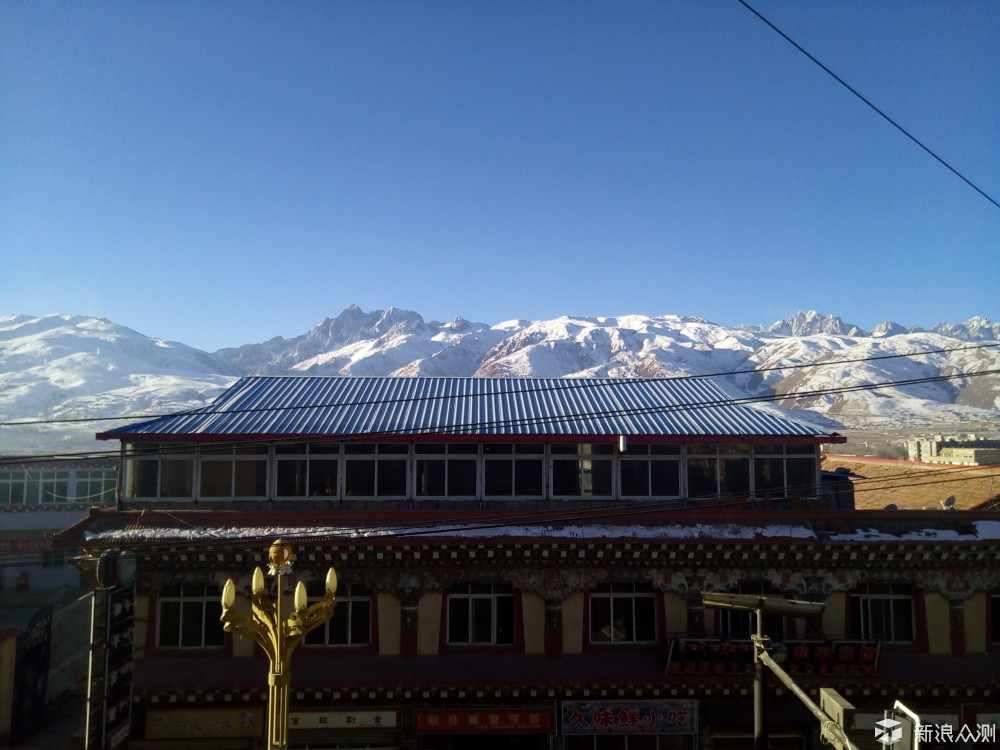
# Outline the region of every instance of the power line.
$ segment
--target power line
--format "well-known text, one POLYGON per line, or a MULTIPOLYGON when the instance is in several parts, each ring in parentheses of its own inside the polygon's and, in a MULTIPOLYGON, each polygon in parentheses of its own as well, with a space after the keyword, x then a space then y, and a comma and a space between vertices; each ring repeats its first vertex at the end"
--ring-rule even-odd
MULTIPOLYGON (((568 524, 585 521, 598 523, 618 519, 696 510, 716 511, 744 507, 755 502, 741 496, 718 496, 690 497, 636 501, 610 501, 591 507, 530 509, 517 513, 508 512, 479 516, 473 522, 464 517, 457 517, 379 525, 377 540, 405 539, 409 537, 443 535, 515 526, 535 526, 547 524, 568 524)), ((219 537, 186 541, 201 553, 242 551, 259 552, 257 544, 269 544, 275 536, 273 532, 254 536, 219 537)), ((320 534, 282 535, 291 544, 358 543, 358 538, 343 535, 324 533, 320 534)), ((141 549, 145 556, 178 557, 190 554, 191 547, 180 547, 184 540, 174 540, 168 543, 149 543, 141 549)), ((20 555, 6 555, 0 562, 0 568, 30 567, 44 564, 44 555, 40 553, 24 553, 20 555)), ((877 491, 932 484, 980 480, 984 477, 970 476, 883 487, 855 488, 856 492, 877 491)), ((143 510, 143 516, 149 518, 160 515, 212 535, 208 527, 191 525, 170 510, 143 510)), ((756 526, 753 514, 740 517, 750 529, 756 526)), ((814 485, 788 486, 789 491, 816 489, 814 485)), ((951 473, 962 469, 927 470, 935 474, 951 473)), ((698 522, 730 523, 726 518, 702 520, 698 522)), ((132 524, 129 531, 141 531, 138 525, 132 524)), ((886 477, 872 481, 885 481, 886 477)))
MULTIPOLYGON (((705 375, 687 375, 674 378, 630 378, 610 379, 599 382, 574 383, 572 379, 565 379, 557 386, 543 386, 499 392, 482 392, 475 396, 524 394, 576 388, 611 387, 625 387, 640 382, 657 382, 661 380, 690 380, 759 373, 781 370, 831 366, 944 353, 998 347, 1000 343, 883 355, 800 365, 783 365, 757 370, 736 370, 705 375)), ((411 397, 373 401, 354 401, 320 404, 265 406, 242 409, 194 409, 166 414, 125 417, 104 417, 46 420, 26 420, 14 422, 0 422, 0 427, 117 421, 131 419, 146 421, 177 416, 189 416, 229 414, 250 414, 268 412, 364 406, 373 404, 410 403, 468 397, 463 394, 441 394, 439 395, 411 397)), ((989 370, 975 373, 958 373, 886 383, 844 386, 844 390, 869 390, 890 386, 894 384, 907 385, 992 374, 1000 371, 989 370)), ((769 396, 746 397, 742 399, 728 399, 723 403, 762 403, 800 397, 808 398, 817 393, 835 392, 831 390, 769 396)), ((710 406, 718 406, 724 402, 713 402, 710 406)))
MULTIPOLYGON (((528 509, 517 512, 505 511, 491 515, 481 515, 471 522, 464 516, 379 525, 378 534, 380 539, 404 539, 408 537, 471 531, 481 531, 491 528, 573 523, 579 521, 599 522, 618 518, 686 511, 697 509, 714 511, 745 507, 750 500, 742 496, 718 496, 640 500, 610 500, 584 508, 579 507, 528 509)), ((855 493, 922 487, 935 484, 982 480, 987 477, 973 476, 938 478, 948 474, 971 472, 969 467, 948 467, 937 469, 921 470, 929 480, 912 482, 912 471, 882 477, 857 479, 852 482, 855 493), (897 483, 880 486, 861 486, 867 483, 882 483, 890 481, 897 483)), ((212 539, 189 540, 200 552, 259 551, 255 544, 271 543, 274 533, 233 538, 216 537, 219 544, 204 544, 212 539)), ((46 564, 45 553, 6 554, 0 561, 0 568, 35 567, 46 564)), ((342 535, 315 534, 286 536, 288 541, 303 544, 354 542, 358 540, 342 535)), ((142 554, 171 557, 191 554, 175 540, 167 545, 148 544, 142 554)), ((167 509, 150 510, 137 507, 123 510, 142 510, 144 518, 163 514, 179 523, 211 533, 207 527, 196 527, 167 509)), ((786 487, 788 492, 816 492, 816 486, 811 484, 786 487)), ((752 525, 754 516, 741 517, 752 525)))
MULTIPOLYGON (((1000 343, 986 343, 976 345, 872 356, 849 359, 776 366, 758 369, 726 371, 706 374, 684 375, 666 378, 610 378, 599 382, 574 383, 572 378, 562 379, 560 386, 543 386, 499 392, 482 392, 476 396, 505 395, 515 395, 527 393, 539 393, 576 388, 611 387, 625 386, 639 382, 651 382, 679 380, 696 380, 791 370, 843 365, 877 361, 1000 347, 1000 343)), ((300 409, 359 406, 374 404, 406 403, 463 398, 467 396, 454 394, 440 394, 435 395, 372 401, 358 401, 328 404, 315 404, 296 406, 257 407, 250 409, 233 409, 215 410, 210 407, 200 407, 180 412, 114 417, 75 418, 0 422, 0 427, 85 423, 132 420, 147 421, 181 415, 189 416, 295 410, 300 409)), ((247 376, 252 377, 272 377, 268 376, 247 376)))
POLYGON ((1000 204, 914 136, 815 57, 744 0, 737 0, 746 8, 844 87, 928 154, 995 206, 1000 208, 1000 204))
MULTIPOLYGON (((864 384, 784 394, 739 398, 727 398, 704 402, 694 402, 682 404, 667 404, 612 410, 486 421, 459 423, 441 426, 432 430, 416 431, 412 428, 386 429, 360 435, 337 437, 342 441, 369 441, 384 437, 407 436, 417 439, 436 436, 460 435, 470 428, 498 428, 520 426, 551 425, 580 418, 604 416, 635 416, 731 406, 748 405, 878 389, 1000 374, 1000 369, 968 373, 956 373, 880 383, 864 384)), ((73 454, 54 454, 0 458, 0 465, 28 463, 100 456, 120 456, 119 450, 73 454)), ((341 407, 359 405, 355 403, 333 403, 301 406, 260 407, 212 412, 214 414, 251 413, 280 410, 341 407)), ((296 435, 277 440, 272 438, 237 441, 226 443, 237 446, 249 446, 273 443, 301 441, 304 436, 296 435)), ((197 446, 172 447, 168 450, 158 449, 160 453, 178 455, 199 450, 197 446)))

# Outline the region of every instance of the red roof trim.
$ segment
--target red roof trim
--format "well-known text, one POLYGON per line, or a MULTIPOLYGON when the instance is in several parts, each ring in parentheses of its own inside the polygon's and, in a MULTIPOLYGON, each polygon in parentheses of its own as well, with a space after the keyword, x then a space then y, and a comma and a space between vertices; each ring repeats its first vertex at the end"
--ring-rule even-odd
MULTIPOLYGON (((97 433, 96 440, 120 440, 124 442, 235 442, 256 441, 295 442, 418 442, 523 443, 617 443, 619 435, 478 435, 419 433, 384 435, 379 433, 342 435, 332 434, 287 434, 277 433, 257 434, 251 433, 218 435, 214 434, 147 434, 97 433)), ((788 444, 808 444, 845 443, 847 438, 836 433, 818 436, 792 435, 785 436, 763 435, 660 435, 624 436, 633 444, 739 443, 788 444)))

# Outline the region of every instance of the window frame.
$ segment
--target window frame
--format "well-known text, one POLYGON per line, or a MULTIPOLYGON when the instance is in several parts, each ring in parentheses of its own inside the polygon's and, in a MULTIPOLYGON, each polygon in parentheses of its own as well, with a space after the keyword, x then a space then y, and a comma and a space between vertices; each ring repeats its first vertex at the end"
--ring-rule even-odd
POLYGON ((523 639, 520 594, 507 584, 493 583, 463 582, 453 585, 442 598, 442 623, 441 638, 443 650, 467 652, 478 649, 491 653, 505 650, 513 652, 523 649, 523 639), (481 616, 484 609, 483 602, 489 605, 489 640, 476 640, 477 616, 481 616), (497 641, 502 625, 510 629, 510 640, 497 641), (461 641, 453 638, 454 628, 463 628, 467 633, 461 641), (464 602, 464 622, 455 619, 464 602), (502 618, 506 620, 502 623, 498 622, 502 618))
POLYGON ((918 591, 909 584, 866 584, 859 584, 848 596, 848 617, 847 621, 851 637, 867 640, 878 640, 884 645, 907 647, 921 646, 918 591), (899 638, 897 632, 896 602, 909 604, 909 638, 899 638), (872 621, 874 604, 884 608, 882 616, 888 613, 890 637, 876 632, 872 621))
POLYGON ((413 445, 412 473, 413 479, 413 499, 418 502, 432 500, 457 501, 477 500, 482 496, 481 479, 481 443, 452 443, 418 442, 413 445), (452 485, 468 485, 468 477, 460 474, 468 469, 469 465, 473 466, 472 487, 471 493, 464 493, 457 491, 462 487, 452 485), (432 467, 439 467, 440 477, 436 476, 437 470, 431 471, 432 467), (429 488, 426 482, 433 482, 435 486, 429 488), (441 481, 440 487, 436 486, 441 481))
POLYGON ((546 449, 544 443, 533 443, 506 442, 502 443, 483 443, 481 451, 482 461, 481 477, 482 499, 492 501, 544 500, 547 480, 546 463, 546 449), (495 471, 502 471, 501 464, 510 464, 505 468, 509 473, 510 492, 491 492, 493 481, 490 474, 495 471), (537 492, 529 493, 519 492, 527 482, 534 484, 537 480, 537 492), (537 477, 524 477, 522 472, 537 472, 537 477))
MULTIPOLYGON (((301 645, 313 653, 323 649, 354 652, 373 651, 377 649, 376 637, 378 632, 376 619, 377 609, 377 594, 362 584, 358 583, 345 584, 341 582, 335 595, 336 601, 333 617, 306 635, 301 645), (362 641, 355 633, 357 622, 362 616, 367 622, 367 631, 362 641), (338 639, 339 633, 334 632, 343 621, 346 626, 346 633, 343 640, 338 639), (338 613, 347 613, 345 618, 338 617, 338 613)), ((310 603, 320 600, 321 595, 317 594, 309 597, 310 603)))
POLYGON ((602 584, 588 592, 586 608, 587 624, 585 637, 588 648, 599 649, 622 647, 631 649, 657 647, 662 634, 662 597, 651 585, 639 582, 611 582, 602 584), (631 614, 631 620, 625 623, 629 631, 618 636, 618 631, 614 624, 623 608, 631 614), (639 601, 650 610, 645 613, 639 612, 638 607, 639 601), (643 624, 640 615, 647 615, 651 620, 643 624), (598 612, 597 607, 603 607, 606 601, 607 612, 598 612), (651 627, 651 633, 639 632, 651 627), (595 633, 602 634, 607 638, 595 637, 595 633))
POLYGON ((167 586, 156 596, 156 616, 154 649, 173 653, 206 651, 213 652, 225 649, 228 641, 221 620, 222 609, 220 596, 215 586, 204 584, 181 583, 167 586), (163 641, 169 623, 165 618, 164 608, 176 606, 176 643, 163 641), (200 632, 196 643, 185 643, 185 626, 190 624, 186 617, 190 617, 191 622, 200 621, 200 632), (185 609, 200 609, 200 616, 185 615, 185 609), (218 628, 218 638, 209 638, 212 628, 218 628))

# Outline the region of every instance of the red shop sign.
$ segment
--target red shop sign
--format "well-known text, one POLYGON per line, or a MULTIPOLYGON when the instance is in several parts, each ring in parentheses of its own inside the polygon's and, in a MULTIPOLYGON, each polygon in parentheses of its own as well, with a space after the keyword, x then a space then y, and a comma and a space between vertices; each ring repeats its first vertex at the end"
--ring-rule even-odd
POLYGON ((431 733, 454 732, 470 733, 498 731, 550 732, 553 724, 552 712, 547 709, 484 709, 480 710, 421 710, 415 712, 416 731, 431 733))

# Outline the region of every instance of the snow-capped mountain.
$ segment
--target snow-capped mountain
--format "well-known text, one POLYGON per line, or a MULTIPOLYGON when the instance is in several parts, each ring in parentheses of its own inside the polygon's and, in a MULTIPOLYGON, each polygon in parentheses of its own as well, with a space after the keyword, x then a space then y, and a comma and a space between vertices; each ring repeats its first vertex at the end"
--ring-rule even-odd
POLYGON ((855 391, 846 388, 1000 369, 1000 347, 981 346, 1000 339, 1000 326, 978 317, 961 324, 938 324, 930 332, 886 322, 867 332, 836 317, 805 311, 770 326, 723 327, 702 319, 680 316, 564 317, 547 321, 513 320, 493 325, 457 318, 450 322, 425 321, 418 313, 393 308, 366 312, 353 305, 304 334, 207 353, 178 343, 152 338, 102 319, 68 315, 0 317, 0 422, 45 420, 48 424, 0 427, 0 454, 17 455, 97 449, 93 434, 145 415, 165 413, 204 405, 242 374, 296 374, 503 377, 669 377, 687 375, 716 375, 716 381, 734 397, 775 395, 797 417, 838 430, 910 428, 922 432, 960 423, 984 423, 1000 430, 1000 375, 990 375, 855 391), (952 350, 918 357, 897 356, 930 350, 952 350))

